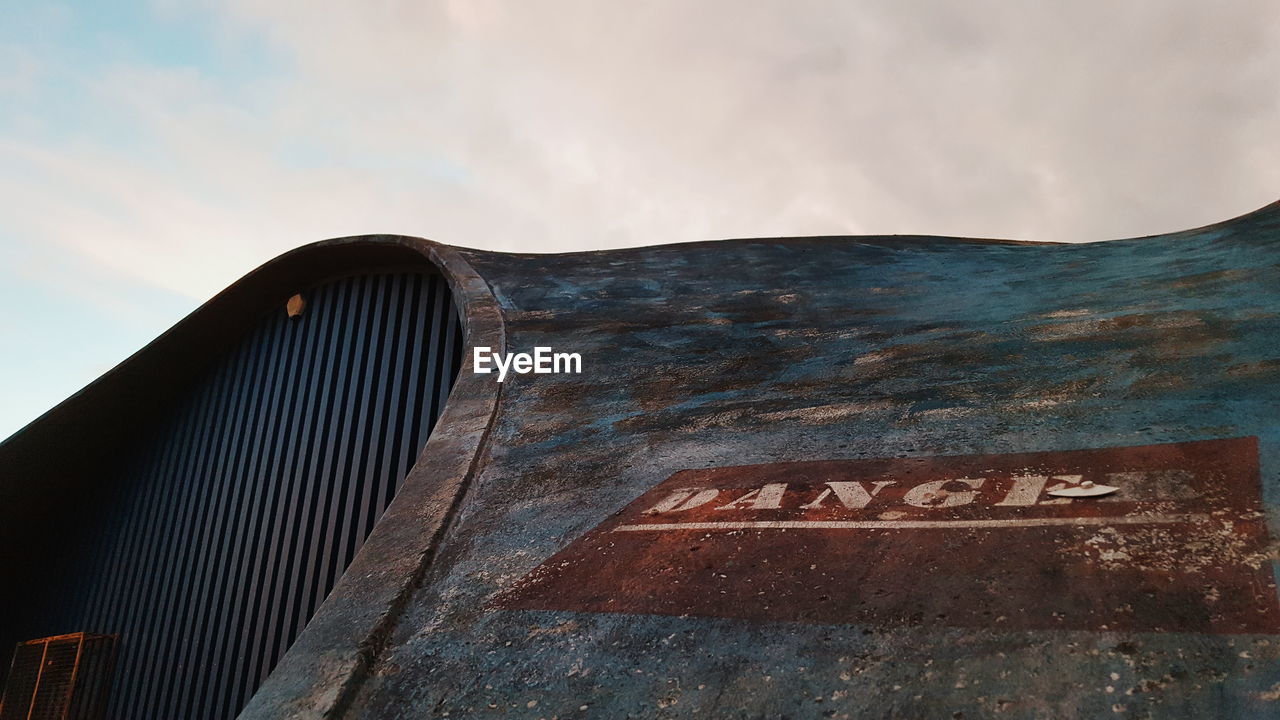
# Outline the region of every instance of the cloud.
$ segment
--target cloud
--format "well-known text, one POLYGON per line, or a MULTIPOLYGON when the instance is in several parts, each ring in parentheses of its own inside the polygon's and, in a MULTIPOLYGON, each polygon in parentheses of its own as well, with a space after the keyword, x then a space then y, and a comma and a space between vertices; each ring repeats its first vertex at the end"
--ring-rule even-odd
POLYGON ((326 117, 325 141, 356 157, 416 150, 438 153, 467 174, 453 189, 472 200, 478 216, 426 213, 438 184, 419 185, 424 212, 412 221, 446 241, 504 249, 557 250, 740 236, 830 233, 928 233, 1076 241, 1160 232, 1222 219, 1275 199, 1280 182, 1271 157, 1280 67, 1274 4, 1079 3, 1053 8, 996 3, 824 3, 656 2, 637 7, 594 2, 398 4, 336 4, 311 13, 312 3, 239 2, 230 20, 285 47, 301 81, 280 97, 293 119, 326 117))
MULTIPOLYGON (((105 205, 87 244, 72 221, 40 224, 44 232, 143 280, 203 297, 270 255, 311 239, 351 233, 394 230, 469 246, 528 251, 556 251, 741 236, 843 233, 920 233, 1074 241, 1153 233, 1214 221, 1271 201, 1280 189, 1276 158, 1280 59, 1275 4, 1076 3, 1055 8, 997 3, 648 3, 638 6, 588 2, 327 3, 243 0, 204 8, 220 20, 209 32, 262 39, 283 61, 234 87, 205 80, 210 69, 107 65, 87 79, 92 106, 108 106, 146 140, 135 147, 51 144, 28 149, 27 168, 74 215, 105 205), (194 275, 183 267, 215 245, 218 257, 194 275)), ((166 14, 183 13, 181 3, 167 2, 166 14)))

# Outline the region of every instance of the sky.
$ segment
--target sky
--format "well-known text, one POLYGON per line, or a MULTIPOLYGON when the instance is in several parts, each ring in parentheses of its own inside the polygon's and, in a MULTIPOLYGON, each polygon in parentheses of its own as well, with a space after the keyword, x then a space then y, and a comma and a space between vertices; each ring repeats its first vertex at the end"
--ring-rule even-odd
POLYGON ((1092 0, 1014 4, 1006 0, 764 1, 759 0, 342 2, 323 0, 0 0, 0 437, 7 436, 114 366, 252 268, 293 247, 331 237, 391 231, 491 251, 558 252, 737 237, 904 233, 1082 242, 1169 232, 1227 219, 1280 199, 1280 3, 1092 0))

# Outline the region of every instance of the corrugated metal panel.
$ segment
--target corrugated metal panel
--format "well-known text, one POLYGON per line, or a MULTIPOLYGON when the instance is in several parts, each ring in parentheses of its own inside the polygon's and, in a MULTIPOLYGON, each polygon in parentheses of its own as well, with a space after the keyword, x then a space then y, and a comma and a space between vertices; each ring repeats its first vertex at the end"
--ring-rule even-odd
POLYGON ((462 336, 456 309, 444 279, 435 274, 393 273, 346 278, 308 291, 306 312, 290 320, 282 308, 266 317, 234 350, 216 364, 156 436, 144 440, 108 481, 122 487, 77 570, 78 578, 63 607, 50 609, 49 626, 120 634, 120 658, 109 716, 117 718, 229 718, 238 713, 326 597, 397 490, 440 413, 461 361, 462 336))

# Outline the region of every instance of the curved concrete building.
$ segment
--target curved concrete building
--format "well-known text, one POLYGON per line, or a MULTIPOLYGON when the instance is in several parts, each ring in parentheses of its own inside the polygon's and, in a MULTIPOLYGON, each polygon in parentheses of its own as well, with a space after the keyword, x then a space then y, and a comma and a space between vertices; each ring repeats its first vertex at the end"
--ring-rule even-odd
MULTIPOLYGON (((735 717, 1261 717, 1280 713, 1280 605, 1275 578, 1280 512, 1280 202, 1225 223, 1167 235, 1075 245, 900 236, 752 239, 557 255, 487 253, 389 235, 351 238, 302 247, 251 273, 128 360, 0 445, 0 534, 4 644, 79 631, 117 637, 105 716, 126 718, 735 717)), ((16 679, 14 662, 3 710, 53 700, 16 679)))

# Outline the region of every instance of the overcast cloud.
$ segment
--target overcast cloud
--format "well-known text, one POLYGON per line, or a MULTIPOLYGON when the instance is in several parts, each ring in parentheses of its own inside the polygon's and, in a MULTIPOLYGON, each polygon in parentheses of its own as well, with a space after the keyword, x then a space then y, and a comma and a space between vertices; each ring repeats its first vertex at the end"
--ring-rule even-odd
POLYGON ((1280 6, 1273 2, 747 2, 489 2, 154 1, 107 12, 90 4, 6 3, 0 19, 0 223, 1 337, 9 357, 0 368, 10 407, 0 417, 2 437, 126 356, 252 267, 304 242, 351 234, 394 232, 487 249, 546 252, 749 236, 916 233, 1078 242, 1166 232, 1229 218, 1280 198, 1280 6))

